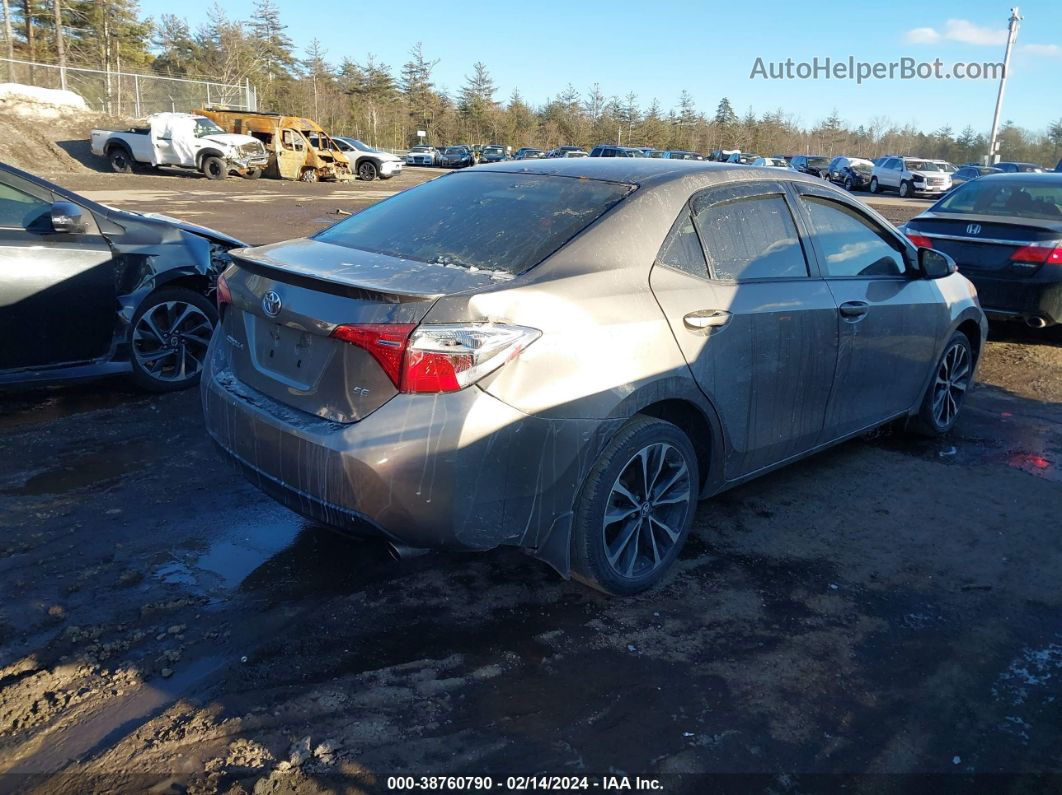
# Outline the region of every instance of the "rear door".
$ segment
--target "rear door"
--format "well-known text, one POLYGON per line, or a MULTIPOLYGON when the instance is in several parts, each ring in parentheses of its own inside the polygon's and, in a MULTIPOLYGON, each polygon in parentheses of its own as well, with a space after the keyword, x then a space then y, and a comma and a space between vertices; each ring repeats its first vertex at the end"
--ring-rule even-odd
POLYGON ((812 448, 821 433, 837 355, 836 307, 827 285, 808 264, 787 193, 780 182, 764 181, 710 189, 696 195, 676 223, 651 272, 650 283, 697 382, 719 411, 728 441, 724 476, 731 480, 812 448))
POLYGON ((97 229, 93 216, 85 210, 86 232, 57 234, 52 230, 50 216, 53 196, 50 191, 6 173, 0 173, 0 358, 0 371, 89 362, 108 354, 115 330, 117 309, 114 266, 110 246, 97 229))
POLYGON ((865 429, 914 406, 920 398, 948 322, 948 310, 935 282, 920 278, 909 259, 909 249, 897 233, 868 215, 859 205, 822 188, 794 183, 801 209, 810 232, 811 247, 837 305, 835 320, 839 336, 839 352, 833 390, 826 415, 823 442, 865 429))

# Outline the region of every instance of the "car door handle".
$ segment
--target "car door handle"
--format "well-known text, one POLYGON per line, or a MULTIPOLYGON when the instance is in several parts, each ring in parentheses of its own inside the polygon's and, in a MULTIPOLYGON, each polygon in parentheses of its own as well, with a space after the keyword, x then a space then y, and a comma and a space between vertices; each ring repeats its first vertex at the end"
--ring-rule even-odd
POLYGON ((722 310, 700 310, 685 315, 683 319, 684 324, 688 330, 697 331, 702 331, 725 326, 730 320, 731 316, 729 312, 722 310))
POLYGON ((840 304, 839 311, 842 317, 851 320, 856 321, 864 317, 868 313, 869 306, 866 302, 858 301, 851 301, 840 304))

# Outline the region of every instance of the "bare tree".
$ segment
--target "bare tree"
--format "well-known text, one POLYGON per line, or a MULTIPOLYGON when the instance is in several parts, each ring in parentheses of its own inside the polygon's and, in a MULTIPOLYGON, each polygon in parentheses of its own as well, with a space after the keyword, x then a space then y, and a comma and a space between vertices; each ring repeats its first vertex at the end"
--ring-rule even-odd
MULTIPOLYGON (((13 33, 11 23, 11 13, 9 0, 0 0, 4 18, 4 30, 7 56, 10 60, 14 58, 14 48, 13 33)), ((8 63, 8 78, 13 80, 12 73, 13 75, 14 64, 8 63)))
POLYGON ((56 51, 60 74, 60 85, 63 90, 67 89, 66 73, 65 35, 63 25, 61 0, 53 0, 53 7, 56 51))

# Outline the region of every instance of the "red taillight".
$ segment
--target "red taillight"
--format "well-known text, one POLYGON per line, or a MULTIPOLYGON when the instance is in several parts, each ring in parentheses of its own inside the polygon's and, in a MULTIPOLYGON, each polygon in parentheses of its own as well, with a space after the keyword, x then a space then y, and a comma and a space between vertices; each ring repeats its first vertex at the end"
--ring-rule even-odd
POLYGON ((539 330, 499 323, 466 324, 438 324, 418 327, 404 324, 339 325, 331 333, 332 337, 361 347, 373 356, 399 391, 406 393, 438 393, 459 391, 511 360, 540 335, 539 330))
POLYGON ((458 391, 463 388, 459 380, 459 374, 468 370, 471 365, 471 357, 467 356, 409 351, 401 382, 400 391, 410 393, 438 393, 458 391))
POLYGON ((337 326, 331 333, 332 337, 361 347, 373 356, 396 386, 400 384, 403 358, 409 336, 416 326, 412 324, 376 324, 374 325, 349 325, 337 326))
POLYGON ((930 238, 914 233, 908 232, 907 236, 911 243, 918 248, 933 248, 933 242, 930 238))
POLYGON ((216 285, 216 301, 219 315, 222 315, 223 307, 232 303, 232 298, 230 289, 223 275, 219 275, 216 285))
POLYGON ((1041 265, 1046 264, 1062 265, 1062 247, 1052 244, 1045 246, 1030 245, 1021 247, 1014 251, 1010 258, 1014 262, 1028 263, 1041 265))

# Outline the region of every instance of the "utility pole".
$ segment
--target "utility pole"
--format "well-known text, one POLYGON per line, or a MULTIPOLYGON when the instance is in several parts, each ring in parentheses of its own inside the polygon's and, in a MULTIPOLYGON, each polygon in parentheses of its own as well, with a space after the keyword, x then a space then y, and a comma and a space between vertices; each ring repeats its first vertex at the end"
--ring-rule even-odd
POLYGON ((1003 66, 1003 74, 1000 81, 993 119, 988 156, 987 165, 991 165, 999 161, 998 146, 999 146, 998 135, 999 124, 1007 77, 1008 77, 1011 52, 1018 33, 1019 24, 1022 19, 1018 7, 1012 7, 1009 22, 1008 33, 1003 66))

